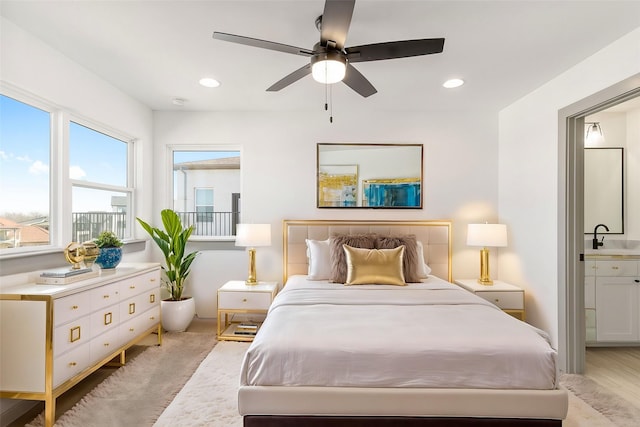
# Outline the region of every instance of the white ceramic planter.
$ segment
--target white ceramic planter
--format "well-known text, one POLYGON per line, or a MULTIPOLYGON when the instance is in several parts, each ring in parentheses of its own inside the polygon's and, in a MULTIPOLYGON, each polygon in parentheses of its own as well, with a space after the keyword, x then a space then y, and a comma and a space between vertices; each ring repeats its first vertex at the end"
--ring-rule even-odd
POLYGON ((164 330, 171 332, 178 332, 185 331, 192 321, 195 314, 195 303, 194 298, 190 297, 179 301, 175 301, 165 300, 161 301, 161 306, 162 326, 164 330))

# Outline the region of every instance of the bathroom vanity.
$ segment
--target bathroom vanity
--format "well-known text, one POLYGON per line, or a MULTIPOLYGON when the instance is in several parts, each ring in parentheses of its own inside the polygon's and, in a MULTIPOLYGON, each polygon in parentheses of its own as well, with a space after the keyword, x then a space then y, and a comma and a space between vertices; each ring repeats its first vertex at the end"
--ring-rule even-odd
POLYGON ((640 344, 640 250, 624 249, 600 249, 596 251, 588 251, 585 255, 585 298, 586 320, 586 341, 588 346, 627 344, 640 344))

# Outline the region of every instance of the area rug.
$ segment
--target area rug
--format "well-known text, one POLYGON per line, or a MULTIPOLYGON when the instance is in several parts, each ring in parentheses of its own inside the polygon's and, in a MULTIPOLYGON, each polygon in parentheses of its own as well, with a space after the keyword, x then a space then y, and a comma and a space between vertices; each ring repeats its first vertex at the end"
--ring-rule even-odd
POLYGON ((603 415, 616 426, 621 427, 637 427, 640 423, 640 409, 620 396, 607 390, 591 379, 582 375, 570 374, 566 374, 561 376, 561 384, 569 390, 576 394, 581 399, 599 413, 603 415))
MULTIPOLYGON (((119 368, 85 396, 74 406, 63 414, 55 423, 55 427, 102 427, 151 426, 188 380, 216 343, 215 334, 198 332, 164 333, 162 346, 151 346, 119 368)), ((44 423, 44 414, 42 413, 26 427, 41 427, 44 423)))
MULTIPOLYGON (((239 383, 239 373, 243 355, 248 347, 249 343, 220 342, 205 359, 192 377, 157 421, 153 427, 194 427, 201 426, 224 427, 242 427, 242 421, 237 409, 237 391, 239 383)), ((595 390, 600 390, 598 394, 593 394, 594 389, 589 381, 578 381, 577 376, 563 376, 562 383, 569 391, 569 413, 562 427, 617 427, 636 426, 639 419, 622 399, 616 399, 614 395, 608 396, 599 404, 594 403, 595 407, 600 408, 600 412, 580 397, 588 398, 593 395, 596 401, 602 396, 609 394, 595 383, 595 390)))

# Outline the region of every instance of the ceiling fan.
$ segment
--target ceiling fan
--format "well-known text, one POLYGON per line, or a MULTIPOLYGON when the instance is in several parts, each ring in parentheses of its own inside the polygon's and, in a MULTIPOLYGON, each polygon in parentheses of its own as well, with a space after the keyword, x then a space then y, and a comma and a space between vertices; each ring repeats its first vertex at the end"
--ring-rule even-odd
POLYGON ((214 31, 212 38, 311 58, 310 63, 289 74, 268 88, 267 91, 279 91, 311 73, 316 81, 328 84, 341 81, 363 97, 367 97, 378 92, 375 88, 351 63, 391 59, 441 53, 444 45, 444 38, 420 39, 388 42, 349 47, 344 46, 352 17, 355 0, 326 0, 323 14, 316 19, 316 26, 321 32, 320 40, 311 50, 269 41, 214 31))

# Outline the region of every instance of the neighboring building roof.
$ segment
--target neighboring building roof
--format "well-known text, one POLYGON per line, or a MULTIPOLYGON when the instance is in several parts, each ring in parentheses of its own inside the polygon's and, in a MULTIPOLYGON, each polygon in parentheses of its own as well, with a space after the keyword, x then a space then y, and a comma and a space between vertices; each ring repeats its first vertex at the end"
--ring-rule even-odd
POLYGON ((49 243, 49 231, 37 225, 23 225, 7 218, 0 218, 0 229, 17 229, 19 232, 18 238, 19 246, 30 246, 49 243))
POLYGON ((173 169, 176 170, 197 170, 220 169, 240 169, 240 155, 235 157, 231 157, 198 161, 189 162, 175 163, 173 169))

